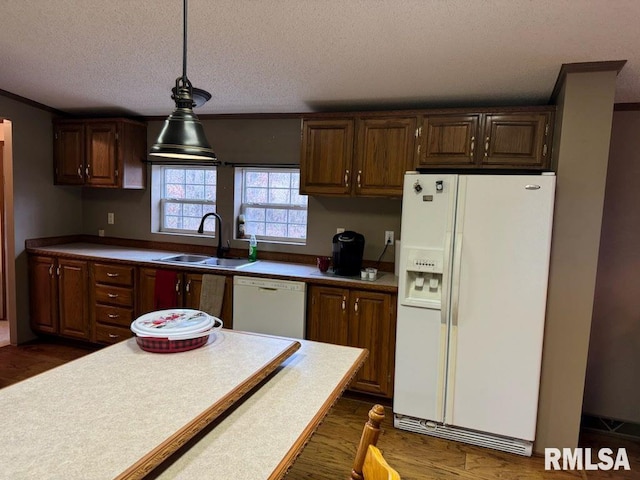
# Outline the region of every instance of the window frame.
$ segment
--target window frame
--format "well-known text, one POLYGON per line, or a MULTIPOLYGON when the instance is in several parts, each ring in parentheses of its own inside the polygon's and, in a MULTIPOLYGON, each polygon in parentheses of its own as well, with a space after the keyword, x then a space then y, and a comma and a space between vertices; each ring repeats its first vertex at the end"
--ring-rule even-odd
MULTIPOLYGON (((246 183, 245 176, 247 172, 286 173, 292 173, 300 175, 300 168, 292 166, 290 167, 277 167, 266 165, 259 166, 237 166, 241 178, 240 185, 238 214, 246 216, 245 212, 248 207, 264 208, 266 217, 266 210, 271 210, 306 211, 305 234, 304 238, 288 237, 280 237, 256 234, 256 239, 263 242, 282 243, 288 243, 300 245, 305 245, 307 241, 308 229, 308 195, 300 195, 307 198, 305 205, 301 205, 288 203, 275 203, 245 202, 246 183)), ((244 239, 249 239, 252 234, 246 230, 244 239)), ((251 222, 245 218, 245 224, 251 222)), ((271 223, 265 220, 263 223, 271 223)), ((291 224, 287 221, 287 225, 291 224)))
MULTIPOLYGON (((167 165, 162 165, 160 168, 161 183, 160 188, 161 192, 160 196, 159 207, 160 220, 159 233, 186 235, 198 234, 197 230, 192 230, 166 227, 166 208, 169 203, 185 205, 202 205, 203 209, 208 206, 212 207, 211 211, 216 212, 217 208, 217 195, 218 173, 215 166, 189 166, 167 165), (213 170, 216 175, 215 195, 216 200, 176 198, 165 197, 166 189, 166 170, 185 170, 185 175, 187 170, 213 170)), ((210 236, 215 236, 216 222, 208 222, 207 225, 213 225, 213 229, 205 229, 204 233, 210 236)))

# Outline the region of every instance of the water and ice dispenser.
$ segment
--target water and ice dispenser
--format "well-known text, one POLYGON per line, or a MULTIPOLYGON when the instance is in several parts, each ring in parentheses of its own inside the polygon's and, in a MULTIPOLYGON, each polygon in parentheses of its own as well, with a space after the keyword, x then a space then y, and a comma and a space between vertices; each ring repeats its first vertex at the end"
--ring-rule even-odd
POLYGON ((427 308, 440 309, 441 305, 443 275, 444 253, 442 249, 428 249, 408 248, 405 252, 405 264, 404 275, 401 281, 405 282, 403 290, 404 295, 400 302, 405 305, 427 308))

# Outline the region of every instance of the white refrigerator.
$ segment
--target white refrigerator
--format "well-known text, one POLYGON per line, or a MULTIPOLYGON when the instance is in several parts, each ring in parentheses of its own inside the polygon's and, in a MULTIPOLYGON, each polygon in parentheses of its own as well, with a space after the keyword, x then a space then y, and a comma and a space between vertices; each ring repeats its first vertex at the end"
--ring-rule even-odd
POLYGON ((536 423, 555 189, 554 174, 530 175, 472 175, 407 173, 405 177, 402 212, 394 404, 394 424, 399 428, 531 456, 536 423))

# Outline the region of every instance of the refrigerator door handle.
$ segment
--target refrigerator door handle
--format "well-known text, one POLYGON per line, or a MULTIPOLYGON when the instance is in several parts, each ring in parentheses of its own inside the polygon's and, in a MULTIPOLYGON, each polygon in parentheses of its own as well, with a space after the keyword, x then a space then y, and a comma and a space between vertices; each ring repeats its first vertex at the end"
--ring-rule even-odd
POLYGON ((459 295, 460 285, 460 277, 462 249, 463 238, 462 234, 457 234, 456 237, 454 250, 452 280, 452 291, 451 295, 452 305, 451 309, 452 313, 451 317, 453 326, 458 326, 458 320, 459 295))
POLYGON ((451 231, 447 231, 445 235, 445 239, 443 259, 443 277, 441 281, 441 323, 446 325, 448 318, 449 313, 448 308, 449 304, 447 300, 449 294, 448 290, 448 286, 449 282, 445 278, 445 274, 447 270, 447 265, 449 265, 449 261, 451 253, 451 239, 452 235, 451 231))

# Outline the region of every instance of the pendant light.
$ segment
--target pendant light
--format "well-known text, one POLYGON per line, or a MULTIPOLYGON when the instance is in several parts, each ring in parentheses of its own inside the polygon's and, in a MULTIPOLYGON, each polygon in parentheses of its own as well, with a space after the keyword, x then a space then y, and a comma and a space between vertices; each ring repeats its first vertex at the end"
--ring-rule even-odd
POLYGON ((204 103, 212 97, 208 92, 193 87, 187 76, 187 0, 183 0, 184 19, 183 40, 183 69, 182 76, 176 79, 176 84, 172 91, 172 98, 175 102, 176 108, 166 120, 156 142, 151 148, 148 162, 155 164, 184 165, 215 165, 219 163, 215 154, 206 138, 202 124, 193 111, 193 107, 204 103))

